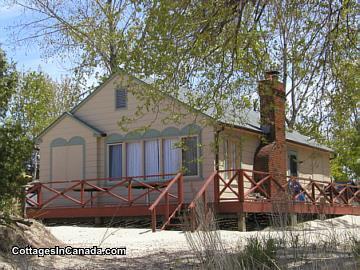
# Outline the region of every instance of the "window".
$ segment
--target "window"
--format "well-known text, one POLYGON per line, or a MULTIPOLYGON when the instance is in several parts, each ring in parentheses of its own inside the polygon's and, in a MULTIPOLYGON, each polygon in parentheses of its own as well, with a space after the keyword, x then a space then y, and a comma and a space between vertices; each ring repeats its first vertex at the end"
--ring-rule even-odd
POLYGON ((290 152, 288 156, 289 158, 289 166, 290 176, 298 176, 298 165, 297 156, 296 152, 290 152))
POLYGON ((126 108, 127 106, 127 93, 125 89, 116 89, 116 109, 122 108, 126 108))
POLYGON ((142 171, 142 167, 141 165, 142 161, 141 148, 141 143, 139 142, 134 142, 130 143, 126 143, 126 152, 127 176, 139 176, 143 175, 142 171))
MULTIPOLYGON (((199 176, 199 165, 198 136, 192 136, 190 137, 158 139, 153 139, 121 143, 108 144, 108 176, 112 178, 121 177, 130 177, 165 174, 175 174, 182 170, 185 176, 199 176)), ((170 175, 169 179, 173 177, 170 175)))
POLYGON ((187 176, 193 176, 198 175, 198 146, 197 137, 185 137, 187 138, 182 138, 182 142, 183 146, 182 151, 182 165, 185 171, 184 170, 184 175, 187 176))
POLYGON ((112 178, 118 177, 122 177, 122 144, 117 144, 115 145, 109 145, 108 151, 109 155, 109 177, 112 178))
POLYGON ((176 173, 180 170, 181 164, 180 165, 181 160, 180 155, 181 154, 180 150, 177 145, 179 141, 178 139, 164 139, 163 142, 163 158, 164 170, 164 174, 169 174, 176 173))
POLYGON ((159 144, 158 140, 148 140, 150 141, 145 141, 145 168, 145 175, 157 175, 160 173, 159 158, 159 144))

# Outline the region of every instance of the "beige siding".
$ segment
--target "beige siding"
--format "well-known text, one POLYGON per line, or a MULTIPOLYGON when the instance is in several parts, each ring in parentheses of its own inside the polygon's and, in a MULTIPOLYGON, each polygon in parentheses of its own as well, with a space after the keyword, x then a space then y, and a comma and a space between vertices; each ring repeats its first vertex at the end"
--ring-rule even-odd
MULTIPOLYGON (((63 180, 67 179, 66 166, 67 166, 66 161, 66 156, 67 146, 62 146, 60 147, 54 147, 52 151, 52 179, 50 180, 56 181, 63 180)), ((40 169, 41 167, 41 170, 45 163, 46 162, 42 163, 40 169)))
POLYGON ((311 178, 315 180, 326 181, 330 181, 330 170, 329 165, 330 153, 322 151, 316 149, 294 144, 292 143, 288 143, 288 151, 293 151, 297 153, 299 164, 298 162, 298 167, 299 177, 307 178, 311 178))
MULTIPOLYGON (((202 127, 201 135, 201 170, 202 174, 198 177, 185 177, 185 200, 189 202, 200 187, 202 183, 215 169, 214 137, 214 128, 208 123, 208 119, 201 115, 189 113, 184 105, 169 98, 155 102, 154 106, 145 108, 138 94, 146 95, 147 91, 145 86, 125 77, 112 79, 99 91, 79 107, 75 112, 75 116, 104 132, 109 136, 114 133, 124 135, 131 131, 146 127, 160 131, 168 127, 175 127, 179 129, 194 123, 202 127), (126 109, 115 109, 115 90, 118 85, 124 86, 129 90, 126 109), (124 121, 128 118, 133 120, 126 125, 127 130, 120 129, 119 121, 124 121), (169 116, 179 115, 183 114, 176 119, 168 119, 169 116), (138 107, 143 107, 142 111, 138 114, 138 107)), ((53 179, 74 178, 81 176, 86 179, 107 177, 107 145, 106 137, 95 137, 90 129, 69 117, 65 118, 52 128, 43 136, 40 145, 41 156, 40 173, 41 181, 50 181, 50 154, 53 153, 52 161, 61 165, 52 171, 53 179), (85 141, 85 161, 81 155, 80 146, 67 148, 55 147, 51 152, 50 143, 57 138, 62 138, 68 141, 75 136, 81 136, 85 141), (85 176, 79 168, 83 167, 84 162, 85 176), (68 152, 71 158, 65 160, 68 152)), ((227 128, 221 134, 219 149, 219 168, 224 169, 227 162, 227 169, 235 169, 239 168, 252 170, 255 151, 260 143, 260 139, 258 134, 236 129, 227 128), (227 140, 228 150, 226 156, 224 147, 227 140)), ((289 149, 297 150, 301 164, 299 168, 300 176, 310 176, 320 180, 329 179, 328 154, 314 149, 289 144, 289 149)), ((105 197, 100 200, 109 204, 118 203, 115 199, 105 197)), ((127 188, 117 188, 112 191, 126 194, 127 188)), ((213 185, 210 186, 209 197, 213 195, 213 185)), ((222 175, 225 179, 232 176, 231 172, 227 175, 222 175)), ((245 180, 245 187, 250 188, 250 183, 245 180)), ((134 190, 134 196, 142 191, 134 190)), ((232 187, 236 190, 237 186, 234 181, 232 187)), ((231 197, 231 192, 223 195, 231 197)), ((75 191, 73 196, 80 196, 75 191)), ((72 203, 64 200, 63 204, 72 203)), ((151 194, 150 199, 157 195, 151 194)), ((125 160, 122 167, 126 167, 125 160)))
POLYGON ((70 180, 74 177, 76 178, 79 176, 86 178, 97 178, 97 158, 96 137, 93 136, 93 132, 76 121, 67 116, 63 120, 53 127, 45 134, 43 136, 39 145, 40 149, 40 181, 63 180, 70 180), (50 146, 53 140, 61 138, 69 142, 71 138, 76 137, 77 136, 82 137, 85 141, 85 160, 83 160, 81 146, 65 146, 53 147, 52 152, 50 146), (61 166, 56 166, 52 172, 53 176, 53 179, 50 178, 52 165, 51 163, 51 151, 53 154, 53 164, 58 164, 61 166), (85 166, 85 175, 82 175, 84 164, 85 166), (69 178, 67 175, 67 167, 69 167, 69 178))
MULTIPOLYGON (((67 164, 66 168, 67 178, 65 179, 83 179, 83 168, 81 165, 79 166, 74 166, 74 164, 79 164, 83 164, 83 145, 70 145, 72 146, 67 146, 67 153, 66 160, 67 164)), ((54 164, 53 167, 54 169, 54 164)))
MULTIPOLYGON (((226 158, 226 140, 230 146, 236 142, 240 141, 240 158, 241 164, 238 168, 249 170, 253 170, 253 164, 255 152, 260 143, 260 138, 258 134, 246 132, 244 131, 227 129, 222 134, 219 146, 219 169, 224 171, 226 162, 231 165, 234 161, 231 152, 226 158)), ((288 142, 287 147, 287 151, 295 151, 297 154, 299 163, 298 168, 299 177, 308 178, 323 181, 330 181, 330 172, 329 163, 330 153, 313 148, 303 146, 288 142)), ((234 194, 229 189, 224 193, 223 197, 228 198, 235 198, 234 194)), ((251 187, 251 183, 248 180, 244 179, 245 190, 247 190, 251 187)), ((231 178, 232 174, 222 174, 222 178, 227 179, 231 178)), ((237 190, 237 185, 235 181, 233 181, 231 187, 235 190, 237 190)), ((228 169, 233 169, 232 166, 228 166, 228 169)), ((247 172, 251 178, 252 175, 250 172, 247 172)), ((222 187, 224 185, 220 182, 222 187)))
MULTIPOLYGON (((222 132, 219 146, 219 166, 220 170, 224 170, 227 162, 227 169, 242 169, 253 170, 253 165, 254 155, 257 148, 259 144, 259 137, 257 134, 248 132, 243 130, 233 129, 229 128, 222 132), (226 145, 228 145, 228 153, 226 158, 226 145), (236 151, 235 157, 233 149, 236 146, 236 151)), ((228 188, 225 193, 221 196, 224 198, 235 198, 235 195, 228 188)), ((226 180, 231 178, 234 173, 223 173, 222 176, 226 180)), ((244 186, 247 191, 251 186, 250 182, 246 179, 244 179, 244 186)), ((238 187, 235 179, 232 183, 231 187, 236 191, 238 187)), ((221 185, 220 190, 223 186, 223 183, 220 182, 221 185)), ((247 173, 251 176, 253 174, 247 173)))
MULTIPOLYGON (((203 179, 210 175, 214 170, 215 155, 213 151, 213 146, 214 130, 207 122, 206 118, 197 114, 189 113, 183 105, 176 102, 169 98, 165 98, 152 107, 140 111, 140 116, 134 117, 138 111, 138 107, 142 104, 137 94, 130 91, 135 91, 138 93, 142 91, 146 93, 146 86, 139 84, 135 84, 125 76, 121 78, 110 81, 98 92, 78 109, 74 114, 81 119, 110 135, 115 133, 123 135, 130 131, 146 127, 160 131, 168 127, 175 127, 180 129, 189 124, 196 124, 202 127, 201 138, 201 150, 202 154, 200 162, 202 177, 185 177, 186 184, 185 187, 185 195, 188 199, 192 198, 193 189, 200 185, 203 179), (127 109, 115 109, 115 88, 120 85, 126 87, 131 90, 128 92, 127 109), (124 117, 129 119, 134 118, 131 122, 126 125, 127 130, 123 130, 118 123, 124 117), (171 111, 182 114, 179 120, 166 119, 171 115, 171 111)), ((108 172, 106 138, 98 138, 96 146, 98 151, 97 158, 97 177, 107 177, 108 172)))

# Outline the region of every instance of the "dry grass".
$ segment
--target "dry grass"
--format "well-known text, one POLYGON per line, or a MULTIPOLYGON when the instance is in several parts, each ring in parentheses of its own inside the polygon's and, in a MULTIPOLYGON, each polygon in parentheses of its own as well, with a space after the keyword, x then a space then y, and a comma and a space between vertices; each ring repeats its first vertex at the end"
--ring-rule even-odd
POLYGON ((359 269, 360 265, 359 257, 360 251, 360 236, 356 230, 341 231, 337 231, 335 227, 328 226, 326 230, 314 230, 299 226, 295 227, 289 227, 289 223, 291 219, 290 213, 282 206, 286 205, 280 203, 273 208, 278 212, 274 212, 272 216, 272 230, 268 230, 268 235, 256 236, 247 239, 239 243, 237 247, 230 249, 225 247, 216 226, 216 220, 211 211, 205 213, 203 205, 198 202, 195 212, 196 224, 199 225, 195 232, 186 231, 186 238, 194 254, 201 269, 297 269, 320 269, 327 270, 354 269, 359 269))

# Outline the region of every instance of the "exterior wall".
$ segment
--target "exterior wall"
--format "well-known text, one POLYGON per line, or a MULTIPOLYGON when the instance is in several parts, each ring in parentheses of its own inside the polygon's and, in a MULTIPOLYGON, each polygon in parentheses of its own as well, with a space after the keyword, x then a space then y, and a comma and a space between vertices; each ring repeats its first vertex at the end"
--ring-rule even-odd
MULTIPOLYGON (((260 143, 260 135, 255 133, 247 132, 243 130, 227 129, 221 133, 221 139, 219 145, 219 170, 232 169, 237 169, 239 168, 247 170, 253 170, 253 165, 255 152, 260 143), (226 150, 225 141, 230 141, 229 146, 236 144, 240 146, 240 151, 235 159, 235 163, 231 154, 226 155, 226 150), (240 165, 235 168, 231 165, 233 164, 239 164, 240 160, 240 165), (230 166, 226 166, 227 162, 230 166)), ((298 168, 298 173, 300 178, 309 178, 322 181, 330 181, 330 170, 329 163, 330 153, 313 148, 308 147, 288 142, 286 144, 287 151, 292 151, 296 153, 299 161, 298 168)), ((245 190, 251 189, 251 184, 248 180, 244 179, 244 184, 245 190)), ((223 197, 228 198, 235 198, 232 192, 224 192, 223 197)), ((222 177, 225 179, 229 179, 232 175, 231 173, 225 174, 223 172, 222 177)), ((235 190, 237 190, 237 185, 235 180, 231 186, 235 190)), ((287 170, 289 175, 289 162, 287 162, 287 170)), ((252 176, 250 172, 246 173, 252 176)), ((223 185, 220 181, 220 185, 223 186, 223 185)))
POLYGON ((97 177, 97 159, 96 138, 90 130, 76 122, 76 121, 67 116, 65 118, 52 128, 45 134, 43 136, 39 145, 41 158, 40 159, 40 181, 45 182, 55 180, 73 180, 70 176, 75 174, 76 168, 83 168, 84 173, 83 178, 93 178, 97 177), (73 138, 82 138, 85 142, 84 157, 79 156, 78 149, 80 145, 71 143, 73 138), (68 175, 64 172, 68 163, 73 168, 69 173, 70 179, 53 179, 52 175, 68 175), (58 171, 52 168, 52 162, 59 162, 62 166, 57 167, 58 171), (63 142, 57 146, 52 143, 57 141, 63 142), (70 160, 62 155, 67 155, 72 159, 70 160), (60 173, 62 169, 63 174, 60 173))
MULTIPOLYGON (((92 131, 68 116, 63 119, 43 136, 40 145, 41 156, 40 167, 40 181, 51 181, 51 164, 52 142, 57 139, 61 139, 67 145, 71 145, 70 141, 75 137, 83 138, 85 144, 84 165, 80 164, 82 160, 76 151, 74 162, 70 162, 74 168, 84 166, 84 179, 108 177, 107 144, 112 143, 125 143, 133 141, 144 141, 148 136, 162 140, 163 138, 186 136, 188 126, 197 126, 201 128, 199 133, 200 145, 200 172, 199 176, 184 177, 185 202, 191 201, 203 182, 215 169, 214 132, 214 127, 209 123, 207 118, 199 114, 189 113, 184 105, 169 98, 162 99, 156 102, 154 106, 146 107, 138 114, 137 107, 144 105, 139 95, 146 95, 147 86, 124 76, 108 81, 101 89, 73 112, 75 116, 106 133, 107 137, 95 137, 92 131), (128 94, 127 109, 115 109, 115 89, 119 86, 125 87, 130 90, 128 94), (123 123, 129 118, 135 118, 125 126, 128 130, 122 129, 119 125, 119 120, 123 123), (134 130, 141 129, 147 127, 146 133, 135 134, 134 130), (170 120, 171 116, 177 116, 170 120)), ((260 134, 232 128, 227 128, 220 133, 219 152, 219 170, 240 168, 252 171, 255 152, 260 143, 260 134)), ((297 151, 299 159, 302 163, 299 166, 299 177, 311 177, 318 180, 329 180, 329 154, 312 148, 299 146, 295 144, 287 143, 288 150, 297 151)), ((119 201, 104 197, 98 200, 113 205, 119 201)), ((54 158, 60 157, 69 150, 60 149, 54 158)), ((73 202, 64 199, 58 203, 64 205, 69 205, 73 202)), ((126 193, 126 188, 118 188, 114 192, 126 193)), ((251 185, 249 181, 245 181, 245 188, 249 189, 251 185)), ((229 173, 222 176, 226 179, 233 175, 229 173)), ((79 197, 79 192, 72 192, 72 196, 79 197)), ((209 193, 211 199, 213 193, 211 185, 209 193)), ((234 181, 232 187, 236 190, 237 186, 234 181)), ((134 190, 134 196, 141 191, 134 190)), ((223 196, 231 196, 230 192, 223 196)), ((59 185, 53 188, 63 188, 59 185)), ((77 172, 70 172, 73 176, 77 172)))
POLYGON ((311 178, 315 180, 326 181, 330 181, 330 169, 329 165, 330 153, 328 152, 318 150, 314 148, 311 148, 291 143, 288 143, 288 151, 293 151, 297 153, 299 163, 298 165, 299 177, 304 178, 311 178))
MULTIPOLYGON (((201 132, 199 137, 201 146, 200 155, 200 173, 199 177, 185 177, 185 196, 189 201, 193 196, 194 192, 197 191, 203 179, 211 174, 214 170, 214 165, 215 155, 213 149, 214 130, 206 118, 199 114, 189 113, 184 105, 167 97, 158 101, 155 105, 145 108, 140 111, 138 109, 143 103, 139 94, 147 96, 149 90, 147 86, 126 76, 122 76, 109 81, 104 85, 102 89, 95 94, 86 102, 81 105, 73 114, 77 117, 106 133, 107 137, 98 138, 96 143, 97 151, 97 177, 102 178, 108 176, 107 143, 125 143, 135 141, 144 141, 148 136, 159 139, 182 136, 186 135, 186 128, 190 125, 201 126, 201 132), (115 90, 118 86, 128 88, 127 104, 127 108, 121 109, 116 109, 115 104, 115 90), (126 129, 119 125, 119 121, 126 122, 121 119, 133 119, 128 123, 123 125, 126 129), (140 131, 139 135, 133 133, 134 130, 138 130, 147 128, 147 132, 140 131), (177 116, 181 113, 181 116, 170 120, 169 116, 177 116)), ((124 163, 123 168, 127 167, 124 163)))

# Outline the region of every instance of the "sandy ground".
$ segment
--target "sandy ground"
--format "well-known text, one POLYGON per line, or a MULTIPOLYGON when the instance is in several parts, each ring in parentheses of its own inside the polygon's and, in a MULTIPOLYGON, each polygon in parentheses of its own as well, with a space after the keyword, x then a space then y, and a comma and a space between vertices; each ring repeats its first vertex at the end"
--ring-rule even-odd
MULTIPOLYGON (((80 247, 91 247, 95 246, 106 247, 126 247, 127 251, 126 256, 49 256, 42 258, 33 258, 13 257, 5 263, 1 264, 2 259, 0 257, 0 269, 126 269, 193 269, 194 261, 194 253, 188 244, 185 233, 178 231, 159 231, 154 233, 147 229, 112 228, 84 226, 48 226, 42 236, 50 238, 44 242, 46 247, 50 247, 52 242, 57 245, 80 247), (18 259, 16 268, 10 260, 18 259), (55 235, 55 240, 50 239, 55 235)), ((360 217, 352 216, 345 216, 323 221, 317 220, 301 223, 290 231, 275 231, 270 229, 254 232, 242 232, 221 230, 215 232, 220 235, 224 248, 230 251, 243 245, 253 237, 264 238, 293 239, 297 237, 309 245, 313 243, 326 245, 332 239, 336 239, 337 243, 346 243, 352 237, 360 238, 360 217)), ((193 232, 191 235, 195 238, 199 235, 193 232)), ((342 258, 341 264, 346 259, 342 258)), ((40 238, 35 236, 34 240, 40 238)))
MULTIPOLYGON (((127 247, 127 257, 136 257, 161 252, 166 252, 170 253, 191 251, 187 243, 185 233, 178 231, 159 231, 154 234, 151 230, 143 229, 110 228, 82 227, 78 226, 56 226, 47 228, 53 235, 61 241, 67 244, 77 246, 84 246, 123 247, 127 247)), ((326 240, 330 237, 336 235, 340 238, 346 238, 350 236, 356 236, 360 235, 360 216, 344 216, 336 218, 325 220, 326 221, 316 220, 299 224, 294 230, 285 232, 281 231, 273 231, 269 230, 253 232, 245 232, 229 231, 219 230, 220 236, 225 246, 230 248, 242 244, 250 238, 255 236, 266 237, 290 237, 297 234, 306 239, 307 243, 318 242, 322 239, 326 240)))

